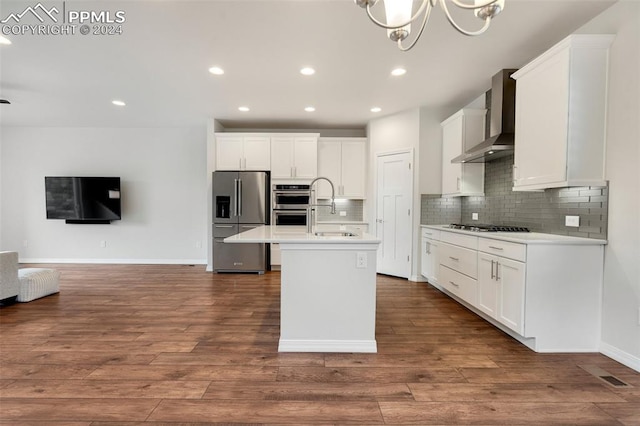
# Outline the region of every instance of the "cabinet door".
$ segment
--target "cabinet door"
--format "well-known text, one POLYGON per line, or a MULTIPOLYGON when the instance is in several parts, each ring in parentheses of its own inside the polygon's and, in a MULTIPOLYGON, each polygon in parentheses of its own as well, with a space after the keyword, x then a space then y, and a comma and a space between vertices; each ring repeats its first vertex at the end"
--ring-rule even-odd
MULTIPOLYGON (((341 156, 341 142, 334 140, 318 140, 318 176, 328 177, 336 187, 336 196, 341 195, 337 190, 341 184, 341 165, 342 161, 341 156)), ((331 194, 331 188, 327 181, 321 180, 316 183, 317 198, 330 198, 331 194)))
POLYGON ((480 252, 478 252, 478 308, 493 318, 497 318, 498 294, 498 282, 495 278, 495 271, 497 263, 497 257, 480 252))
POLYGON ((525 285, 525 265, 524 263, 502 258, 498 258, 498 265, 496 269, 496 279, 498 283, 498 303, 497 320, 519 334, 524 334, 524 307, 525 285))
POLYGON ((243 138, 240 136, 216 136, 216 170, 242 170, 243 146, 243 138))
POLYGON ((567 166, 569 74, 569 50, 558 54, 521 77, 517 81, 515 148, 514 187, 518 187, 566 181, 567 177, 567 166))
POLYGON ((341 195, 350 198, 364 198, 365 194, 366 146, 364 141, 342 141, 341 167, 342 187, 341 195))
POLYGON ((258 170, 265 171, 270 170, 271 162, 270 163, 271 156, 270 141, 269 137, 244 137, 244 170, 258 170))
POLYGON ((296 178, 311 179, 317 177, 317 161, 318 156, 317 147, 317 138, 313 137, 307 137, 305 138, 295 138, 295 144, 293 154, 294 177, 296 178))
POLYGON ((442 167, 442 194, 458 194, 461 190, 462 164, 452 164, 450 160, 462 153, 463 133, 463 123, 464 117, 461 115, 443 126, 442 167))
POLYGON ((275 137, 271 139, 271 179, 284 178, 289 178, 293 177, 293 167, 294 137, 275 137))

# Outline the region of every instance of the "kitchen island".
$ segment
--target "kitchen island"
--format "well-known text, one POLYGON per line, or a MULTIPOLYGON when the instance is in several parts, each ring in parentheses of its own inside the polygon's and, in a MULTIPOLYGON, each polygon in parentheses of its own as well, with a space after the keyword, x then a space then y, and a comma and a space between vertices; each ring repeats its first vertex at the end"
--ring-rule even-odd
POLYGON ((376 253, 380 240, 368 234, 351 235, 347 232, 327 232, 307 233, 306 227, 288 226, 263 226, 226 238, 224 243, 279 243, 281 251, 281 310, 279 352, 345 352, 374 353, 378 351, 375 336, 376 298, 376 253))

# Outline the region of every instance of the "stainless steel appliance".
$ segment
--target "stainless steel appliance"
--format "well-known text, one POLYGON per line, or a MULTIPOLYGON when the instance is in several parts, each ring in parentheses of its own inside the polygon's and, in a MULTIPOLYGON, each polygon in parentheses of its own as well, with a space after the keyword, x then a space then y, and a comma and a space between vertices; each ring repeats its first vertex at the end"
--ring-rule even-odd
POLYGON ((221 171, 213 173, 213 271, 218 272, 253 272, 264 273, 268 264, 268 251, 265 244, 226 244, 222 241, 227 237, 262 225, 269 224, 269 187, 270 181, 268 172, 249 172, 221 171))
POLYGON ((481 224, 450 224, 446 227, 453 229, 457 229, 478 232, 530 232, 528 228, 524 227, 514 226, 499 225, 481 224))
POLYGON ((290 225, 305 226, 307 223, 307 214, 306 209, 310 202, 311 195, 309 185, 299 184, 274 184, 272 192, 272 224, 277 225, 290 225))

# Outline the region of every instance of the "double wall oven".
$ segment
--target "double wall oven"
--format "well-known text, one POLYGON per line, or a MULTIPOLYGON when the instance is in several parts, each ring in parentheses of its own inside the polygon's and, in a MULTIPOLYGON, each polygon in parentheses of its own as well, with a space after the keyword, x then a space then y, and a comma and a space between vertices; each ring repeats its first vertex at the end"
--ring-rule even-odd
POLYGON ((306 212, 306 208, 310 201, 310 189, 309 185, 299 184, 274 184, 272 190, 272 219, 271 223, 274 225, 292 225, 305 226, 307 221, 306 212))

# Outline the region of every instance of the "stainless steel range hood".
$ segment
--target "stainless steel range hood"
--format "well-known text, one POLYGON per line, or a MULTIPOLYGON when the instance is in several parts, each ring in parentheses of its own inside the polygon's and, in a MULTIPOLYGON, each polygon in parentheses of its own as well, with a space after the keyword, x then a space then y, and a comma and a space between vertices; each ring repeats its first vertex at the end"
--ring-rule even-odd
POLYGON ((461 155, 451 160, 452 163, 478 163, 491 161, 513 153, 514 147, 515 107, 515 97, 516 81, 510 77, 517 69, 504 69, 492 77, 492 86, 487 96, 488 120, 487 131, 487 139, 468 149, 461 155))

